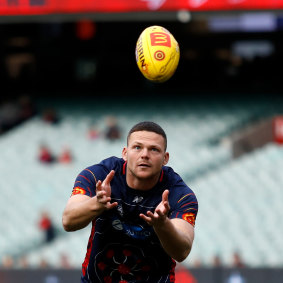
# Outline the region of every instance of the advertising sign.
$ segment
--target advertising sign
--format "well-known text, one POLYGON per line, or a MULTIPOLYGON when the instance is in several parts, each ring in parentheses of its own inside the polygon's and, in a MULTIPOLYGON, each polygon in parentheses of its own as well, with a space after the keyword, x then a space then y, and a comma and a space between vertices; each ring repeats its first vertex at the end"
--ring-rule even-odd
POLYGON ((176 11, 185 9, 191 11, 213 11, 248 10, 283 9, 283 0, 231 0, 0 0, 0 15, 34 15, 53 14, 76 13, 112 12, 127 12, 150 11, 176 11))

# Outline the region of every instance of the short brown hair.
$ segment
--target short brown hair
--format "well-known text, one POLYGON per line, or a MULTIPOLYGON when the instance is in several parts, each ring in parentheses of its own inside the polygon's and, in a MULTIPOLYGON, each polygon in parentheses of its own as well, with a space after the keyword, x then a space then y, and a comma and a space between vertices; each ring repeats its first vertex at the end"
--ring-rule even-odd
POLYGON ((165 132, 161 127, 161 126, 154 122, 148 121, 142 121, 144 122, 140 122, 133 126, 130 130, 127 137, 127 143, 128 143, 130 135, 134 132, 141 131, 146 131, 153 132, 160 135, 164 138, 165 144, 165 151, 167 147, 167 137, 165 132))

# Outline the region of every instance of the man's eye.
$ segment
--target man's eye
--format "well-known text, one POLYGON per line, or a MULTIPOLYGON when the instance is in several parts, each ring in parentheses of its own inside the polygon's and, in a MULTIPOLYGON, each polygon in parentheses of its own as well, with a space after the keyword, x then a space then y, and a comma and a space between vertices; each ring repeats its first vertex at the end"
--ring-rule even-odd
POLYGON ((139 150, 140 148, 140 146, 135 146, 135 149, 139 150))
POLYGON ((152 148, 152 151, 158 151, 158 149, 156 148, 152 148))

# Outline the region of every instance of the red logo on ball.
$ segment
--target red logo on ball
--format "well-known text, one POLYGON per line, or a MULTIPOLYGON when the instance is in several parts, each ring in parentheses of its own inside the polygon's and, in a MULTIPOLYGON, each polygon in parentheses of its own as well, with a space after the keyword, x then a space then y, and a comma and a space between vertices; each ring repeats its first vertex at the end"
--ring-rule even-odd
POLYGON ((170 35, 166 33, 160 32, 152 32, 154 33, 150 33, 151 45, 154 46, 162 46, 171 47, 171 42, 170 35))
POLYGON ((163 51, 159 50, 157 50, 154 54, 154 58, 159 61, 162 61, 165 57, 165 53, 163 51))

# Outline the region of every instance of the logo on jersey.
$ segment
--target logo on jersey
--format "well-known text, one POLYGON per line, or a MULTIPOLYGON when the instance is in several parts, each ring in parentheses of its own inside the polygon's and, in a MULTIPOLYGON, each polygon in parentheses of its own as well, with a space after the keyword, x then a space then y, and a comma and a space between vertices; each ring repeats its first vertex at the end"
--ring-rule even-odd
POLYGON ((142 201, 143 199, 144 198, 140 196, 136 196, 133 201, 134 203, 138 203, 142 201))
POLYGON ((117 211, 119 212, 120 216, 123 216, 124 212, 123 211, 123 207, 120 205, 117 206, 117 211))
POLYGON ((83 189, 78 187, 75 187, 72 192, 72 195, 71 196, 79 194, 81 194, 85 195, 86 193, 87 192, 83 189))
POLYGON ((194 226, 195 226, 195 218, 196 218, 195 214, 191 213, 186 213, 182 215, 182 218, 189 223, 194 226))
POLYGON ((94 282, 103 282, 107 283, 116 282, 156 282, 150 279, 151 277, 157 270, 161 270, 162 266, 151 256, 146 256, 142 248, 133 245, 125 244, 118 244, 110 243, 99 253, 96 255, 94 264, 95 268, 95 273, 99 280, 94 282))
POLYGON ((123 230, 123 226, 120 220, 116 219, 118 220, 114 220, 112 223, 112 225, 115 230, 119 230, 119 231, 123 230))
POLYGON ((151 234, 151 232, 147 229, 140 225, 133 225, 123 222, 118 219, 116 219, 112 221, 112 226, 115 230, 122 231, 127 235, 130 237, 137 239, 144 239, 148 238, 151 234))

